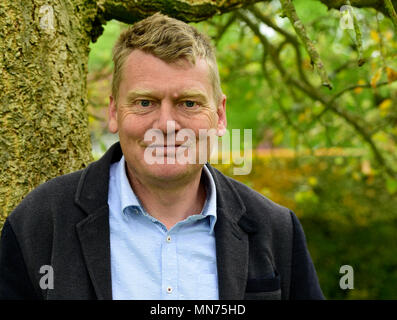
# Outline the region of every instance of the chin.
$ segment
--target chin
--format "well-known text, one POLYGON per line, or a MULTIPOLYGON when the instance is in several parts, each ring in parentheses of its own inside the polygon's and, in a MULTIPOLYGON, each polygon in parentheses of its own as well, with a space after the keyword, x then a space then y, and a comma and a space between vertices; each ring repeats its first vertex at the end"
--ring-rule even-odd
POLYGON ((147 167, 148 172, 152 177, 157 179, 170 181, 171 180, 177 180, 188 176, 193 175, 201 169, 202 165, 181 164, 175 163, 177 164, 154 164, 147 167))

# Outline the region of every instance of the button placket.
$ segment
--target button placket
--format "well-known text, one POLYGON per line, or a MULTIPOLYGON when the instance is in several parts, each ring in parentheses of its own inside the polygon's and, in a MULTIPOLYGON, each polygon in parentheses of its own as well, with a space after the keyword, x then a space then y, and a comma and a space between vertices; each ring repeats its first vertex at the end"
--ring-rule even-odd
POLYGON ((177 257, 176 250, 175 235, 166 234, 162 247, 162 294, 164 299, 173 299, 178 294, 177 285, 177 257))

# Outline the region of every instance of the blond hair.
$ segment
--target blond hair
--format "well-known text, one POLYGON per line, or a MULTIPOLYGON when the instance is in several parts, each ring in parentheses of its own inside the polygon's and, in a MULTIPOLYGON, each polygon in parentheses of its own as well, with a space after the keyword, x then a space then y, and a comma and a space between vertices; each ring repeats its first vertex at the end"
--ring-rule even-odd
POLYGON ((222 94, 218 69, 215 55, 215 51, 208 37, 200 32, 195 28, 181 21, 169 17, 160 13, 155 14, 136 23, 121 33, 113 49, 113 58, 114 66, 112 82, 112 95, 117 104, 119 86, 122 78, 123 67, 128 56, 135 48, 151 54, 160 59, 168 63, 175 63, 182 59, 187 59, 193 66, 198 58, 206 59, 209 69, 209 79, 213 88, 214 102, 219 105, 222 94))

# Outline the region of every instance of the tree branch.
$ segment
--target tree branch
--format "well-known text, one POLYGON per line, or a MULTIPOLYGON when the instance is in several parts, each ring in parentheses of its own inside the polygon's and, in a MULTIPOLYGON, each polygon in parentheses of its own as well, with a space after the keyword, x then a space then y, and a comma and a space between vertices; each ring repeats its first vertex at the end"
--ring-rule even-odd
MULTIPOLYGON (((357 84, 345 88, 336 94, 331 98, 330 103, 332 103, 338 98, 347 92, 351 91, 358 88, 364 88, 362 89, 368 88, 372 88, 372 85, 370 84, 363 84, 361 85, 357 84)), ((377 84, 376 87, 380 87, 392 83, 392 82, 389 82, 385 81, 387 82, 382 82, 377 84)), ((394 82, 396 81, 392 81, 394 82)))
MULTIPOLYGON (((245 15, 241 12, 237 12, 237 16, 245 22, 259 39, 268 51, 272 59, 273 63, 278 70, 285 83, 292 85, 314 101, 320 101, 325 108, 324 113, 328 109, 343 119, 355 129, 355 130, 370 147, 374 155, 377 162, 384 167, 386 171, 390 176, 397 177, 397 174, 393 168, 389 166, 382 154, 372 139, 371 134, 365 127, 365 126, 359 123, 355 116, 340 108, 335 102, 336 98, 329 100, 322 95, 316 87, 301 83, 292 76, 288 74, 281 63, 274 47, 261 33, 257 25, 256 25, 245 15)), ((339 96, 348 91, 347 89, 343 92, 339 92, 339 96)))
POLYGON ((219 42, 223 35, 227 30, 233 23, 236 19, 236 15, 234 14, 232 14, 225 24, 220 27, 217 34, 213 39, 216 45, 219 42))
POLYGON ((320 56, 311 40, 308 36, 304 26, 297 14, 294 6, 291 0, 280 0, 284 13, 288 18, 293 26, 295 31, 303 43, 313 63, 316 67, 322 82, 322 85, 332 89, 332 85, 328 78, 328 76, 323 63, 320 56))
POLYGON ((300 49, 300 44, 297 38, 292 34, 277 26, 270 18, 264 15, 257 7, 253 6, 249 8, 249 11, 253 13, 256 18, 270 27, 277 32, 283 35, 289 43, 294 47, 295 53, 296 63, 301 80, 307 84, 310 85, 309 81, 306 76, 303 69, 302 57, 300 49))
POLYGON ((393 4, 391 0, 384 0, 384 3, 387 11, 397 31, 397 14, 394 8, 393 4))
MULTIPOLYGON (((157 12, 162 12, 162 13, 186 22, 197 22, 205 20, 216 14, 225 13, 242 7, 249 6, 261 0, 199 0, 201 1, 193 0, 131 0, 127 1, 117 0, 98 0, 98 7, 102 10, 105 20, 115 19, 130 24, 140 20, 157 12)), ((267 2, 271 0, 262 0, 262 2, 267 2)))
MULTIPOLYGON (((386 12, 384 5, 383 0, 350 0, 351 4, 351 6, 359 8, 373 8, 384 13, 386 12)), ((326 5, 329 9, 334 8, 332 9, 337 9, 339 10, 342 6, 346 5, 346 0, 320 0, 322 3, 326 5)))
MULTIPOLYGON (((353 23, 356 39, 356 44, 358 55, 358 66, 362 66, 365 62, 365 60, 363 57, 362 39, 362 35, 361 30, 359 26, 358 20, 354 11, 355 10, 350 10, 353 17, 353 23)), ((349 0, 346 0, 346 4, 351 7, 351 4, 349 0)))

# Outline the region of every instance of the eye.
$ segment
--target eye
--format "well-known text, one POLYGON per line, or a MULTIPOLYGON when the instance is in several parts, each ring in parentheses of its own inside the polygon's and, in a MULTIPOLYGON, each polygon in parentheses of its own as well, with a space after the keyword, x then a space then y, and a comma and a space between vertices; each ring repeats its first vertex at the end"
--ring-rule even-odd
POLYGON ((139 100, 138 103, 140 106, 145 107, 149 107, 151 105, 151 101, 149 100, 139 100))
POLYGON ((184 101, 184 105, 189 108, 195 107, 197 105, 195 101, 187 100, 188 101, 184 101))

